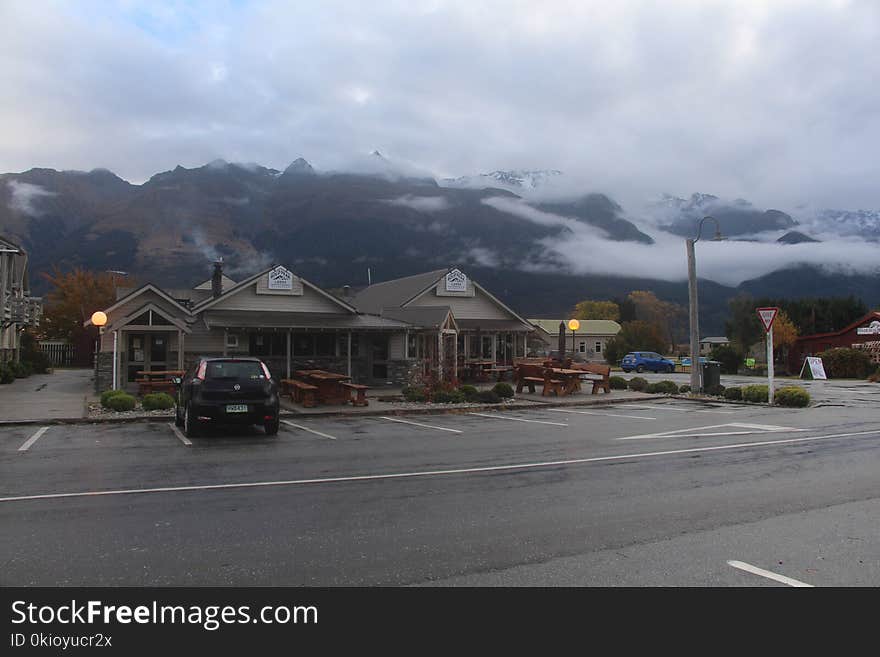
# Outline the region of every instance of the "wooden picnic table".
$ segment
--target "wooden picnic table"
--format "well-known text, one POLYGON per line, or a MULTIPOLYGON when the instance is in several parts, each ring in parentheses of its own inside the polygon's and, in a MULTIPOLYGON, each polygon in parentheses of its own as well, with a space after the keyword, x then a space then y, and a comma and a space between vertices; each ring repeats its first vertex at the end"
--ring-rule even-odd
POLYGON ((154 392, 165 392, 173 395, 176 391, 176 385, 170 380, 174 377, 182 377, 185 372, 180 370, 152 370, 135 372, 139 378, 135 381, 138 385, 138 395, 141 396, 154 392))
POLYGON ((488 371, 495 365, 495 361, 482 359, 471 359, 465 361, 464 365, 467 369, 469 378, 476 380, 486 380, 488 377, 488 371))
POLYGON ((581 376, 585 373, 578 369, 556 368, 550 368, 553 378, 563 381, 563 389, 559 392, 560 396, 564 396, 572 394, 581 390, 581 384, 580 386, 581 376))
POLYGON ((298 370, 294 372, 294 376, 317 388, 316 394, 318 402, 326 404, 347 404, 351 399, 349 389, 341 384, 350 381, 351 377, 347 375, 320 370, 298 370))

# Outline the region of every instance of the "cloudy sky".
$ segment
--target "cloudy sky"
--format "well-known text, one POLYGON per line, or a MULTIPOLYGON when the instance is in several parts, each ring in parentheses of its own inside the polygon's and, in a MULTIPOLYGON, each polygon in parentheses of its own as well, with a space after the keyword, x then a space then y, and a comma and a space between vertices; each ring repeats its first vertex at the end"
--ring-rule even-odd
POLYGON ((105 167, 136 183, 178 164, 193 167, 219 157, 283 168, 300 154, 321 169, 342 168, 354 158, 377 148, 390 158, 446 177, 501 168, 557 168, 594 190, 608 192, 625 201, 666 191, 680 196, 700 191, 786 209, 805 203, 841 208, 880 208, 880 93, 880 4, 874 0, 823 0, 537 1, 495 0, 373 2, 209 0, 180 3, 140 0, 0 1, 0 171, 20 171, 35 166, 78 169, 105 167))

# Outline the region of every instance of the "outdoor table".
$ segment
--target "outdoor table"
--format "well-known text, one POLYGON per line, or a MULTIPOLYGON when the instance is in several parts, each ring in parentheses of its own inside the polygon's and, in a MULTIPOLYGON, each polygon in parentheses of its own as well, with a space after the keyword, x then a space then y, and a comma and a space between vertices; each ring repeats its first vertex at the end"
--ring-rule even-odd
POLYGON ((581 390, 580 379, 584 373, 582 370, 558 368, 551 368, 551 372, 554 378, 564 380, 564 387, 561 396, 568 395, 581 390))
POLYGON ((350 394, 345 388, 339 385, 344 381, 350 381, 351 377, 347 375, 319 370, 299 370, 294 373, 296 377, 302 379, 308 383, 317 387, 318 389, 317 393, 318 401, 325 404, 346 404, 350 399, 350 394))
POLYGON ((484 380, 487 376, 487 370, 496 364, 494 361, 488 360, 476 359, 465 361, 465 365, 468 369, 470 378, 477 380, 484 380))

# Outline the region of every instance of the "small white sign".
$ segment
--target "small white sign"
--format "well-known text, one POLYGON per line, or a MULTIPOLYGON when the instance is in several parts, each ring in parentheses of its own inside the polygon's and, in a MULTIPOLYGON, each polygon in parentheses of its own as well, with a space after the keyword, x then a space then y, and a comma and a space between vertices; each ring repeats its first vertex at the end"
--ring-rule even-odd
POLYGON ((822 359, 818 357, 806 357, 804 364, 801 371, 801 378, 803 378, 804 372, 808 365, 810 369, 811 378, 823 380, 828 380, 824 369, 824 365, 822 359))
POLYGON ((467 292, 467 276, 457 269, 454 269, 447 274, 445 278, 445 290, 451 292, 467 292))
POLYGON ((857 330, 857 334, 862 335, 867 335, 880 334, 880 321, 874 320, 868 327, 858 328, 857 330))
POLYGON ((759 317, 766 332, 770 331, 773 323, 780 309, 776 307, 767 307, 765 308, 758 308, 757 311, 759 317))
POLYGON ((282 266, 279 266, 268 273, 268 289, 273 290, 292 290, 293 284, 293 273, 282 266))

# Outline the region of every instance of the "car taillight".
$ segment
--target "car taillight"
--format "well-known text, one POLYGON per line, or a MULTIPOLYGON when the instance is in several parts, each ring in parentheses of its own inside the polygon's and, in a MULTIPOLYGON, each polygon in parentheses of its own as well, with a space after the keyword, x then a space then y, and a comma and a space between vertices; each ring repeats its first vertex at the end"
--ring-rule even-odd
POLYGON ((206 371, 207 365, 206 361, 202 361, 200 365, 197 373, 195 378, 204 381, 206 376, 206 371))
POLYGON ((261 366, 267 380, 270 380, 271 378, 270 372, 265 364, 261 362, 261 366))

